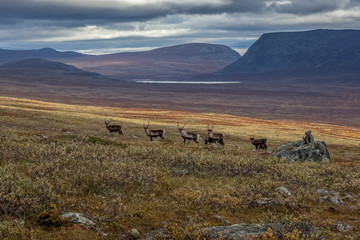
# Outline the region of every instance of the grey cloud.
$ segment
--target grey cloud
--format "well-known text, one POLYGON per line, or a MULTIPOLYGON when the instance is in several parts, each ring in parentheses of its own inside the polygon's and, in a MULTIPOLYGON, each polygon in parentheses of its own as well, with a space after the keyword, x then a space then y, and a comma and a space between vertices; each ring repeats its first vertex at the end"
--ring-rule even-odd
POLYGON ((159 3, 136 5, 132 5, 128 3, 119 4, 115 6, 102 5, 92 6, 87 5, 85 0, 82 5, 78 4, 82 1, 77 1, 76 4, 63 3, 62 1, 42 1, 16 0, 10 1, 0 1, 0 18, 38 19, 47 20, 96 20, 108 22, 115 21, 141 21, 173 14, 185 13, 186 14, 211 14, 229 12, 242 12, 261 11, 265 6, 264 0, 234 0, 218 5, 207 4, 205 2, 199 6, 199 3, 193 4, 183 4, 176 2, 159 3))

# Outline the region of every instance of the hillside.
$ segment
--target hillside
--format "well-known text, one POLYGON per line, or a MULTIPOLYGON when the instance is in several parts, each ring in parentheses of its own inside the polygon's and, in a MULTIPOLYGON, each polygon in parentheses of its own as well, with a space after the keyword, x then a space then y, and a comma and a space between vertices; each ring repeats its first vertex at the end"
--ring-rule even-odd
POLYGON ((239 58, 240 54, 228 47, 222 45, 199 43, 192 43, 155 49, 150 51, 140 52, 123 53, 95 56, 87 56, 79 58, 71 58, 61 60, 64 62, 86 70, 98 72, 104 75, 130 80, 139 78, 144 79, 152 79, 156 80, 167 79, 175 77, 180 78, 184 76, 195 75, 214 72, 233 62, 239 58))
POLYGON ((6 63, 0 66, 0 82, 22 83, 34 84, 39 83, 53 85, 85 85, 89 86, 97 82, 101 83, 102 80, 104 83, 109 80, 105 77, 97 73, 84 71, 80 69, 70 65, 58 62, 49 61, 45 59, 31 58, 32 59, 27 59, 6 63))
POLYGON ((343 73, 360 72, 360 30, 312 30, 314 31, 296 32, 268 33, 261 36, 248 50, 243 57, 223 69, 221 73, 225 74, 240 73, 250 73, 273 72, 277 71, 285 73, 289 75, 296 75, 296 73, 332 73, 343 73))
POLYGON ((45 58, 49 59, 64 58, 74 58, 78 57, 85 56, 85 55, 75 52, 70 51, 62 52, 49 48, 41 48, 43 49, 33 50, 10 50, 0 49, 0 64, 7 62, 14 61, 31 58, 45 58))
POLYGON ((110 239, 128 240, 134 227, 140 232, 140 239, 207 239, 216 240, 220 238, 205 238, 202 230, 208 227, 241 223, 248 227, 252 224, 285 223, 286 227, 281 237, 275 238, 271 234, 279 234, 279 229, 263 229, 264 234, 252 239, 359 239, 360 177, 359 146, 360 132, 359 128, 295 121, 271 121, 220 114, 177 111, 70 105, 21 99, 0 97, 0 180, 0 238, 12 240, 25 239, 110 239), (275 159, 263 151, 255 151, 249 140, 249 135, 268 138, 270 151, 280 144, 301 139, 305 131, 311 129, 316 140, 325 140, 334 163, 291 162, 275 159), (188 121, 187 130, 205 135, 207 124, 214 124, 214 129, 225 134, 225 147, 191 143, 183 144, 176 124, 188 121), (71 212, 81 213, 94 222, 96 227, 83 227, 63 219, 60 215, 71 212), (151 142, 144 132, 142 124, 149 121, 152 129, 167 129, 165 139, 151 142), (112 134, 105 128, 104 120, 111 118, 114 125, 122 123, 124 135, 112 134), (334 193, 331 199, 338 199, 340 204, 323 197, 325 192, 334 193), (286 188, 292 195, 285 195, 278 191, 279 187, 286 188))

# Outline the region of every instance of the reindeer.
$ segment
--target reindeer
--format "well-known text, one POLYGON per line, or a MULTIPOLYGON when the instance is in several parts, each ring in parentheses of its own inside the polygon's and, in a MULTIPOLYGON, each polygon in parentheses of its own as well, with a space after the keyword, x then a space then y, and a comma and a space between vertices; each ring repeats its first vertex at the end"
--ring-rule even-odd
MULTIPOLYGON (((214 133, 213 130, 213 124, 211 128, 210 127, 208 124, 208 142, 210 143, 214 142, 218 142, 222 145, 224 145, 224 138, 225 134, 219 133, 214 133)), ((206 143, 206 140, 205 141, 206 143)))
POLYGON ((151 141, 153 141, 153 138, 156 137, 162 137, 160 138, 164 139, 165 133, 165 129, 161 130, 150 130, 149 127, 149 121, 147 125, 144 124, 143 127, 145 131, 146 135, 150 137, 151 141))
POLYGON ((254 139, 254 136, 250 136, 250 139, 252 143, 255 147, 256 150, 261 149, 267 150, 268 146, 267 143, 267 139, 254 139))
POLYGON ((200 135, 198 134, 185 131, 184 130, 184 129, 186 125, 185 123, 183 126, 184 127, 180 127, 178 123, 177 126, 181 136, 184 140, 184 145, 186 142, 186 140, 191 140, 189 141, 193 140, 194 141, 198 144, 199 143, 199 139, 200 135))
POLYGON ((104 122, 106 127, 109 131, 110 133, 114 132, 118 132, 120 134, 118 135, 123 135, 122 129, 122 125, 112 125, 108 124, 111 122, 106 120, 104 122))
POLYGON ((203 138, 204 142, 204 144, 215 143, 217 142, 217 140, 211 139, 207 136, 206 137, 200 136, 203 138))

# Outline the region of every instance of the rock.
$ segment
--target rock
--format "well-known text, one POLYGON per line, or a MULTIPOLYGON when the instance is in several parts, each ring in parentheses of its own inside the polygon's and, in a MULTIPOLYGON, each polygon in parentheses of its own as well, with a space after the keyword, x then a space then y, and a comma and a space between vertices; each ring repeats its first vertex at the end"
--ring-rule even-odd
POLYGON ((317 229, 313 226, 307 222, 291 225, 281 222, 279 223, 261 224, 236 224, 228 226, 217 226, 204 229, 202 232, 204 236, 207 240, 223 239, 230 240, 246 240, 255 239, 261 237, 263 233, 267 232, 269 228, 273 229, 274 234, 280 238, 283 237, 284 233, 290 232, 295 229, 302 229, 305 237, 310 237, 312 233, 316 235, 317 229))
POLYGON ((260 206, 265 206, 263 205, 272 206, 278 206, 283 205, 280 201, 275 199, 264 198, 262 199, 256 200, 255 203, 260 206))
POLYGON ((285 158, 289 162, 294 160, 303 162, 306 161, 317 162, 326 161, 331 162, 331 158, 326 145, 324 141, 315 141, 310 137, 304 137, 304 140, 296 141, 297 142, 292 142, 276 147, 272 154, 275 158, 285 158), (306 142, 305 139, 306 138, 306 142))
POLYGON ((72 212, 68 212, 61 215, 62 218, 70 219, 69 220, 70 223, 81 225, 80 226, 88 228, 92 230, 101 232, 105 235, 102 231, 100 227, 93 221, 90 219, 86 217, 81 213, 72 212))
POLYGON ((214 217, 217 221, 221 222, 226 225, 230 225, 231 223, 228 221, 224 219, 220 216, 219 215, 215 215, 214 217))
POLYGON ((345 204, 340 196, 340 193, 332 190, 320 189, 316 190, 316 192, 322 196, 317 200, 320 202, 330 202, 335 204, 338 205, 344 206, 345 204))
POLYGON ((342 232, 352 231, 354 228, 355 227, 341 222, 336 222, 336 226, 339 231, 342 232))
POLYGON ((218 215, 215 215, 214 218, 219 221, 223 221, 222 217, 218 215))
POLYGON ((349 193, 347 192, 346 191, 343 195, 342 199, 345 200, 352 200, 352 195, 349 193))
POLYGON ((140 233, 136 228, 132 228, 130 232, 130 236, 134 239, 138 239, 140 237, 140 233))
POLYGON ((166 239, 170 239, 170 236, 168 230, 164 228, 161 228, 161 229, 148 232, 145 237, 144 240, 153 240, 166 239))
POLYGON ((349 206, 348 209, 351 210, 356 210, 358 208, 355 206, 349 206))
POLYGON ((279 193, 285 197, 290 196, 292 195, 290 191, 284 187, 282 186, 280 187, 279 187, 276 189, 278 193, 279 193))
POLYGON ((324 189, 319 189, 315 191, 317 192, 315 193, 321 194, 319 195, 324 196, 328 195, 328 190, 324 189))
POLYGON ((183 176, 188 175, 189 171, 185 169, 181 170, 178 170, 173 172, 173 175, 176 176, 183 176))

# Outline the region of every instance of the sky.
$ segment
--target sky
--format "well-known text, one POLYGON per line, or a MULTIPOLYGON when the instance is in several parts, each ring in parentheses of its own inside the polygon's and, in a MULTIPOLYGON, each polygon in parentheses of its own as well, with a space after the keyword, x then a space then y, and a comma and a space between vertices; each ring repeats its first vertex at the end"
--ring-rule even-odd
POLYGON ((187 43, 200 42, 227 45, 243 54, 249 46, 263 34, 271 32, 303 31, 317 29, 360 29, 360 0, 182 0, 178 1, 168 0, 0 0, 0 49, 36 49, 48 47, 63 51, 69 50, 92 54, 99 54, 130 51, 139 51, 168 46, 187 43))

